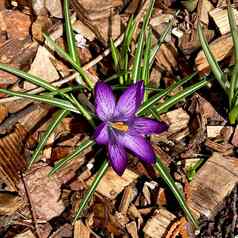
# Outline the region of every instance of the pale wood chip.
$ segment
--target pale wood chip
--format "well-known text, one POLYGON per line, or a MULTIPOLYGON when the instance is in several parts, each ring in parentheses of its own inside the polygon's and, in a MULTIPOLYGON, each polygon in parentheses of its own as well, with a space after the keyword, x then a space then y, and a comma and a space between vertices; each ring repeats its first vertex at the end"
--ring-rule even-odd
POLYGON ((148 237, 153 238, 161 238, 165 235, 166 231, 171 223, 171 222, 177 217, 165 209, 163 208, 160 209, 155 211, 153 217, 148 220, 143 229, 144 232, 148 237))
POLYGON ((237 159, 227 158, 218 153, 214 153, 198 171, 192 181, 190 185, 190 191, 191 195, 188 199, 188 204, 190 208, 193 212, 196 217, 203 215, 210 219, 215 215, 224 200, 226 196, 228 196, 238 181, 238 172, 236 160, 237 159))
POLYGON ((139 238, 137 228, 136 222, 134 221, 129 223, 126 225, 126 228, 128 232, 131 236, 133 238, 139 238))
POLYGON ((90 238, 90 231, 87 226, 85 226, 81 220, 78 220, 74 225, 74 238, 90 238))
MULTIPOLYGON (((96 191, 99 193, 112 200, 116 198, 118 194, 122 192, 126 186, 127 186, 137 179, 138 177, 139 176, 127 168, 122 176, 118 176, 113 170, 112 168, 109 168, 105 174, 97 187, 96 191)), ((91 184, 94 178, 93 176, 87 183, 89 185, 91 184)))
MULTIPOLYGON (((228 13, 227 9, 216 8, 210 11, 209 12, 210 16, 211 16, 219 29, 220 33, 223 35, 229 32, 230 32, 230 27, 228 17, 228 13)), ((233 8, 233 12, 235 17, 236 23, 237 25, 238 23, 238 12, 237 10, 233 8)))
MULTIPOLYGON (((232 37, 228 35, 224 35, 224 36, 218 38, 209 44, 209 47, 212 53, 218 62, 221 61, 231 54, 233 46, 233 44, 232 37)), ((198 71, 204 73, 208 73, 209 71, 209 65, 205 56, 204 52, 201 50, 198 54, 195 60, 195 64, 197 68, 198 71)))

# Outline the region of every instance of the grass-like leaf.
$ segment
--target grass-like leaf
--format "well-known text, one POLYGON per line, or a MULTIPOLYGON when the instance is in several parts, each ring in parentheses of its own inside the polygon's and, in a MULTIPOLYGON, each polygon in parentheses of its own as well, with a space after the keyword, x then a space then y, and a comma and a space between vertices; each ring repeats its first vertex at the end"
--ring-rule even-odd
POLYGON ((109 162, 106 160, 105 159, 101 166, 95 177, 95 178, 90 186, 89 190, 87 191, 85 195, 82 199, 80 203, 78 211, 77 211, 75 216, 74 221, 75 222, 81 217, 82 213, 90 200, 95 191, 97 187, 97 186, 101 180, 106 171, 109 166, 109 162))
POLYGON ((173 193, 175 197, 182 209, 186 215, 188 219, 194 226, 197 230, 199 227, 198 223, 196 220, 189 209, 186 204, 186 202, 182 194, 175 184, 173 179, 170 174, 167 167, 161 162, 159 157, 157 157, 157 161, 155 166, 158 171, 159 171, 160 175, 165 182, 173 193))
POLYGON ((52 48, 53 47, 57 54, 70 63, 73 68, 79 72, 87 84, 90 88, 91 89, 93 89, 94 85, 93 81, 91 79, 87 74, 82 67, 73 60, 70 55, 66 53, 63 49, 56 44, 52 38, 45 34, 44 35, 44 36, 46 40, 49 44, 52 48))
POLYGON ((69 11, 69 0, 64 0, 64 11, 65 27, 67 40, 67 44, 69 52, 69 54, 74 61, 78 64, 80 65, 80 61, 77 52, 75 42, 75 36, 72 28, 70 16, 69 11))
POLYGON ((33 95, 21 92, 15 92, 10 90, 4 89, 0 89, 0 93, 2 93, 7 94, 11 96, 15 96, 29 99, 37 101, 46 103, 63 109, 71 111, 71 112, 80 113, 76 107, 71 104, 71 103, 67 101, 62 99, 54 98, 48 96, 38 95, 33 95))
POLYGON ((195 73, 190 76, 189 76, 184 79, 180 80, 172 85, 166 89, 163 90, 157 94, 145 101, 141 106, 137 113, 139 115, 141 115, 152 106, 156 103, 163 97, 167 95, 172 92, 172 91, 178 87, 183 85, 185 83, 192 79, 196 74, 197 73, 195 73))
POLYGON ((54 116, 51 123, 49 125, 46 131, 40 140, 33 154, 28 167, 30 168, 32 165, 38 158, 42 150, 46 144, 48 139, 54 130, 64 118, 68 113, 70 111, 64 110, 59 110, 54 116))
POLYGON ((214 75, 217 80, 226 93, 228 93, 229 83, 230 82, 226 81, 223 73, 218 63, 212 53, 210 49, 207 41, 203 33, 202 27, 199 21, 198 23, 198 33, 199 39, 201 43, 202 48, 209 64, 214 75))
POLYGON ((149 20, 151 16, 155 1, 156 0, 151 0, 150 5, 144 18, 143 24, 142 27, 137 44, 136 52, 135 53, 135 57, 133 65, 132 74, 132 80, 135 84, 136 81, 141 79, 141 64, 143 52, 144 44, 145 43, 144 40, 145 32, 149 22, 149 20))
POLYGON ((47 90, 54 92, 58 92, 58 88, 52 85, 46 81, 40 78, 30 74, 23 71, 7 65, 3 64, 0 63, 0 69, 6 71, 24 79, 29 82, 33 83, 33 84, 41 87, 47 90))
POLYGON ((55 164, 52 170, 50 171, 49 176, 53 175, 54 174, 69 163, 71 161, 75 158, 82 152, 90 146, 92 146, 96 143, 95 142, 94 140, 86 140, 76 149, 75 149, 73 153, 66 157, 62 159, 55 163, 55 164))
POLYGON ((151 49, 149 62, 150 64, 150 68, 152 67, 156 54, 160 48, 163 42, 164 42, 167 35, 171 30, 172 29, 172 25, 173 21, 171 20, 166 28, 160 37, 156 45, 156 46, 151 49))
POLYGON ((149 77, 150 67, 149 68, 150 61, 149 63, 150 59, 150 53, 152 42, 152 31, 153 30, 149 29, 147 35, 145 48, 144 55, 144 62, 142 72, 142 80, 144 81, 144 85, 146 85, 147 86, 149 81, 149 77))
POLYGON ((182 100, 189 96, 201 88, 207 85, 209 81, 203 80, 199 82, 189 87, 188 87, 181 92, 177 93, 176 95, 171 97, 165 101, 162 105, 158 106, 156 110, 158 113, 162 113, 167 112, 168 109, 173 106, 178 102, 181 100, 182 100))
POLYGON ((236 24, 235 18, 232 7, 231 6, 230 1, 228 1, 228 17, 231 30, 231 33, 233 41, 235 52, 235 65, 232 71, 231 79, 230 83, 229 94, 229 101, 230 109, 232 109, 233 105, 236 104, 237 99, 235 98, 235 94, 238 88, 238 32, 236 24))

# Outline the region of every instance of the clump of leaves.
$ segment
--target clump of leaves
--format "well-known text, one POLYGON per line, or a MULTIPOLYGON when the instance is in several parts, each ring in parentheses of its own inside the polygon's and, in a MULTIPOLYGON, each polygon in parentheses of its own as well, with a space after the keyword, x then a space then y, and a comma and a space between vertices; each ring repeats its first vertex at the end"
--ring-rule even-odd
POLYGON ((203 33, 201 24, 199 22, 198 25, 198 35, 204 52, 208 62, 215 77, 215 78, 223 89, 229 100, 229 120, 231 124, 235 124, 238 118, 238 31, 233 11, 229 0, 228 2, 228 16, 230 28, 234 46, 235 62, 235 63, 228 75, 225 74, 220 67, 216 59, 212 53, 210 49, 207 41, 203 33))
MULTIPOLYGON (((112 40, 111 43, 111 48, 116 74, 110 82, 111 87, 101 82, 100 85, 104 87, 110 88, 110 96, 112 93, 111 88, 121 89, 131 85, 127 90, 142 84, 147 92, 143 102, 141 87, 135 91, 135 99, 140 98, 132 115, 136 113, 136 117, 149 117, 148 121, 152 122, 156 125, 159 115, 167 111, 179 101, 182 100, 207 84, 207 80, 202 80, 184 89, 173 96, 169 96, 175 89, 183 85, 193 78, 195 74, 177 81, 166 89, 158 89, 149 87, 149 82, 150 72, 155 56, 171 27, 171 23, 159 40, 157 45, 152 48, 151 39, 152 33, 148 23, 151 16, 155 0, 152 0, 144 19, 141 31, 138 38, 137 46, 131 69, 128 63, 130 58, 130 44, 135 27, 135 21, 133 17, 129 21, 127 28, 124 34, 124 39, 121 49, 116 48, 112 40), (163 103, 158 102, 163 98, 163 103)), ((96 109, 97 115, 81 101, 77 97, 78 89, 91 92, 94 88, 94 84, 90 77, 82 68, 76 51, 74 34, 71 25, 69 13, 69 0, 64 0, 65 27, 67 39, 68 53, 58 46, 48 35, 44 35, 46 40, 59 56, 65 60, 77 71, 82 83, 78 86, 74 87, 59 88, 52 85, 42 79, 30 74, 0 63, 0 69, 14 74, 46 90, 42 94, 34 95, 24 92, 18 92, 5 89, 0 89, 0 93, 5 93, 11 96, 16 96, 50 104, 60 109, 54 116, 45 134, 39 142, 37 147, 32 156, 29 167, 38 159, 50 135, 63 119, 72 112, 80 114, 86 118, 93 128, 95 128, 95 120, 99 114, 96 109)), ((177 187, 168 170, 162 163, 157 155, 150 149, 151 161, 155 164, 155 168, 159 171, 161 176, 170 188, 190 222, 198 229, 197 222, 188 208, 182 193, 177 187)), ((109 162, 105 158, 102 162, 95 179, 82 200, 74 220, 79 219, 95 191, 98 184, 109 166, 109 162)), ((95 139, 91 136, 92 139, 88 139, 82 142, 74 152, 68 156, 56 162, 52 170, 49 175, 54 174, 79 155, 83 151, 90 146, 95 144, 95 139)), ((116 121, 110 116, 109 120, 110 126, 118 131, 126 131, 130 128, 123 119, 123 114, 118 117, 119 121, 116 121)), ((113 167, 120 175, 125 168, 124 163, 122 170, 115 168, 121 164, 114 163, 113 167)), ((145 121, 141 125, 145 126, 145 121)), ((97 142, 100 140, 96 137, 97 142)), ((149 134, 144 132, 141 134, 149 134)))

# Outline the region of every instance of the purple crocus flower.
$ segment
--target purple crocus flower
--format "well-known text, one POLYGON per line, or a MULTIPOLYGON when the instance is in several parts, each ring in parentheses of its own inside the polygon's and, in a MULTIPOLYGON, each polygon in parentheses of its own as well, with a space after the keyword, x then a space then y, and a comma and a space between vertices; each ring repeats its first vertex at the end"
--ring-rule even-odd
POLYGON ((110 163, 117 174, 121 176, 126 169, 128 160, 127 156, 126 149, 130 150, 134 154, 140 159, 149 164, 155 164, 155 154, 150 143, 146 140, 145 136, 153 133, 157 134, 167 130, 168 126, 164 123, 148 118, 138 117, 135 115, 139 107, 143 100, 144 94, 144 86, 143 81, 139 81, 126 89, 117 102, 110 86, 100 81, 95 85, 95 98, 96 114, 103 122, 96 128, 94 136, 97 144, 104 144, 108 146, 108 151, 110 163))

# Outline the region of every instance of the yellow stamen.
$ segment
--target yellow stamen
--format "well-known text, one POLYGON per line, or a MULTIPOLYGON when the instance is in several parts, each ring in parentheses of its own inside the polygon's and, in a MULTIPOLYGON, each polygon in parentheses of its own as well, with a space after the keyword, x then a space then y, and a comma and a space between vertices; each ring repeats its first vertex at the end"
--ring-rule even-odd
POLYGON ((111 124, 112 128, 113 128, 123 132, 127 132, 128 130, 128 125, 123 122, 114 122, 111 124))

